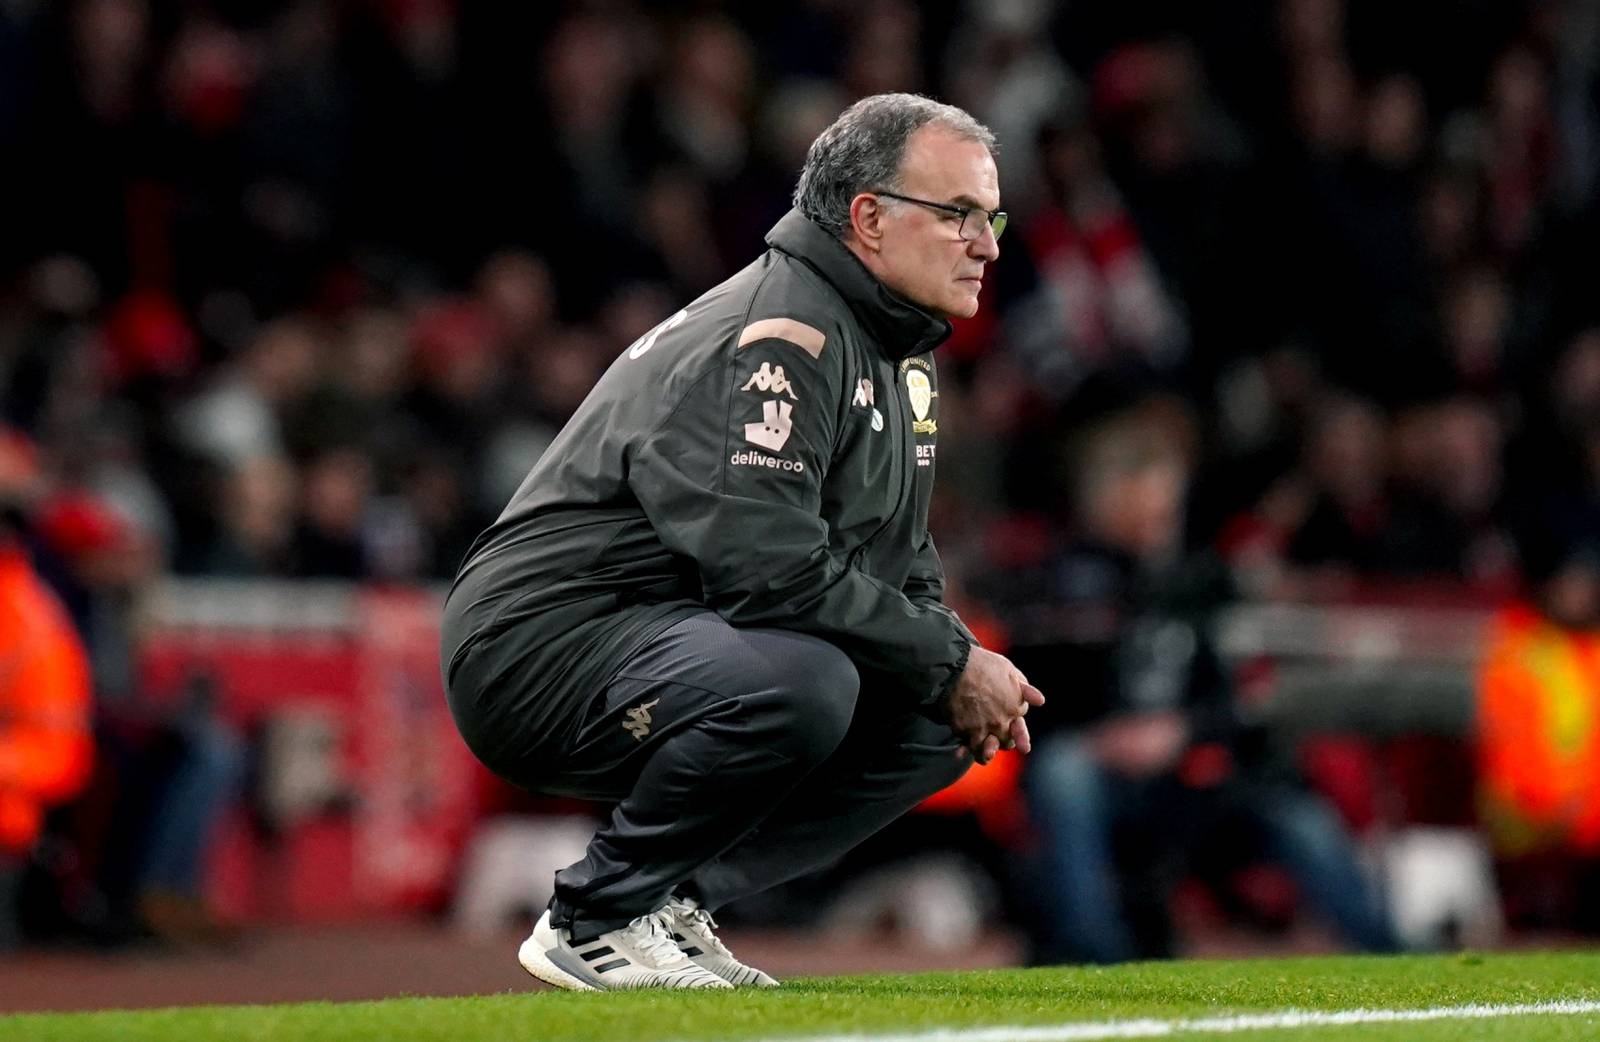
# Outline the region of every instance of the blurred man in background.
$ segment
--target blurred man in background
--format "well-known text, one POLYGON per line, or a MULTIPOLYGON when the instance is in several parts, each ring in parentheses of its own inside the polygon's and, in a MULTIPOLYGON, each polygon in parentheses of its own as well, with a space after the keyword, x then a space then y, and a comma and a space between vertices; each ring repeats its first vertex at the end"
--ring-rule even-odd
POLYGON ((549 983, 576 989, 774 985, 772 978, 735 960, 712 934, 709 910, 827 864, 962 773, 966 753, 986 763, 1003 743, 1029 747, 1023 714, 1044 699, 1005 658, 983 650, 943 600, 943 572, 926 526, 939 424, 932 351, 951 334, 950 316, 972 316, 1002 228, 992 134, 961 109, 902 94, 868 97, 850 108, 812 144, 789 214, 769 233, 764 257, 647 333, 618 359, 468 557, 445 608, 443 652, 451 709, 471 749, 493 769, 530 789, 619 802, 580 863, 557 874, 554 900, 519 953, 525 969, 549 983))
MULTIPOLYGON (((183 943, 231 941, 235 931, 211 913, 202 891, 205 855, 220 820, 241 788, 245 767, 245 745, 235 728, 221 718, 213 677, 191 676, 180 699, 163 700, 139 674, 139 608, 160 570, 160 553, 152 538, 106 498, 74 487, 50 489, 36 481, 20 494, 29 507, 12 513, 14 544, 33 553, 31 565, 51 602, 59 604, 69 629, 64 638, 29 625, 15 629, 16 639, 38 642, 23 658, 45 655, 60 675, 64 640, 86 656, 83 716, 93 721, 88 765, 74 767, 76 782, 53 803, 71 799, 51 821, 39 823, 57 855, 41 863, 25 888, 24 932, 33 937, 75 937, 109 945, 154 939, 183 943)), ((60 743, 36 762, 62 769, 60 743)))
POLYGON ((1082 694, 1052 720, 1056 727, 1028 764, 1023 784, 1040 845, 1039 879, 1026 898, 1038 912, 1029 918, 1034 962, 1111 962, 1173 955, 1169 902, 1176 883, 1192 870, 1237 868, 1251 858, 1268 857, 1285 865, 1307 900, 1331 919, 1351 943, 1365 950, 1393 950, 1397 942, 1362 875, 1346 828, 1326 803, 1298 785, 1292 767, 1275 759, 1263 733, 1240 720, 1229 681, 1209 635, 1210 617, 1230 595, 1226 574, 1212 558, 1186 554, 1181 537, 1188 470, 1178 443, 1150 417, 1135 413, 1102 426, 1085 443, 1077 479, 1078 530, 1067 548, 1030 579, 1016 576, 1009 596, 1046 605, 1046 627, 1018 631, 1012 654, 1036 676, 1053 676, 1082 694))
POLYGON ((90 726, 91 679, 88 656, 62 605, 33 570, 21 538, 22 520, 13 503, 0 502, 0 951, 16 945, 17 896, 23 865, 43 826, 46 808, 72 797, 88 779, 94 755, 90 726))

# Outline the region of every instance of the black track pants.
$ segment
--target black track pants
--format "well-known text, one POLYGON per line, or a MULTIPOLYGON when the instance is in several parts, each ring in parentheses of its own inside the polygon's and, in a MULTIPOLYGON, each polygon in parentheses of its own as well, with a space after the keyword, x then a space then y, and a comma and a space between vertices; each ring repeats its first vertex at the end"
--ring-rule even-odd
POLYGON ((581 940, 658 909, 674 892, 689 893, 710 909, 827 865, 932 793, 959 777, 966 764, 949 729, 898 706, 878 705, 843 652, 819 639, 778 629, 736 629, 709 611, 673 625, 630 657, 583 722, 576 739, 540 790, 619 802, 580 862, 556 874, 554 919, 581 940))

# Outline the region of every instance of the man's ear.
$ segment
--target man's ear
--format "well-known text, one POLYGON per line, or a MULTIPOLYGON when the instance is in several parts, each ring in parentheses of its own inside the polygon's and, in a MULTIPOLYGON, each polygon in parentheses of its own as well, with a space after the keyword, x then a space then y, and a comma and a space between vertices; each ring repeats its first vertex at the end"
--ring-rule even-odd
POLYGON ((853 198, 850 206, 851 230, 856 240, 862 248, 874 252, 881 251, 884 232, 883 224, 886 213, 885 207, 876 195, 869 193, 860 193, 853 198))

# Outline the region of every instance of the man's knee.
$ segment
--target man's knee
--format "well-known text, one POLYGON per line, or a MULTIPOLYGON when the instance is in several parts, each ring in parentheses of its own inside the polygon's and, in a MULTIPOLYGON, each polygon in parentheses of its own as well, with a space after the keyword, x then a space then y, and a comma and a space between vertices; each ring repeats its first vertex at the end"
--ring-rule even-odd
POLYGON ((861 680, 849 657, 832 645, 816 639, 802 638, 766 648, 763 664, 766 676, 760 701, 765 711, 775 716, 778 749, 792 759, 815 765, 827 757, 843 740, 853 717, 861 680))
POLYGON ((1037 811, 1047 815, 1064 813, 1097 814, 1106 800, 1104 771, 1084 742, 1073 736, 1060 736, 1037 746, 1030 757, 1025 779, 1025 788, 1029 801, 1037 811))
POLYGON ((1330 805, 1311 794, 1294 791, 1279 791, 1271 794, 1270 799, 1262 799, 1255 812, 1267 829, 1272 842, 1279 847, 1318 861, 1344 857, 1351 844, 1345 825, 1330 805))

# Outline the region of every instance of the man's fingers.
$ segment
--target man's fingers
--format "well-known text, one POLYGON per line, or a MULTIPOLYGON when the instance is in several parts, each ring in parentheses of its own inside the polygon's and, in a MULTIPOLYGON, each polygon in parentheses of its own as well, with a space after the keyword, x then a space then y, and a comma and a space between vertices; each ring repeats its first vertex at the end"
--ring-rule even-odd
POLYGON ((979 757, 979 762, 983 764, 989 763, 999 751, 1000 739, 993 735, 989 735, 984 738, 979 757))
POLYGON ((1009 729, 1009 739, 1016 749, 1025 754, 1031 752, 1031 738, 1025 722, 1020 716, 1011 721, 1009 729))
POLYGON ((1041 691, 1032 685, 1024 684, 1022 691, 1024 702, 1030 705, 1037 706, 1045 705, 1045 697, 1041 691))

